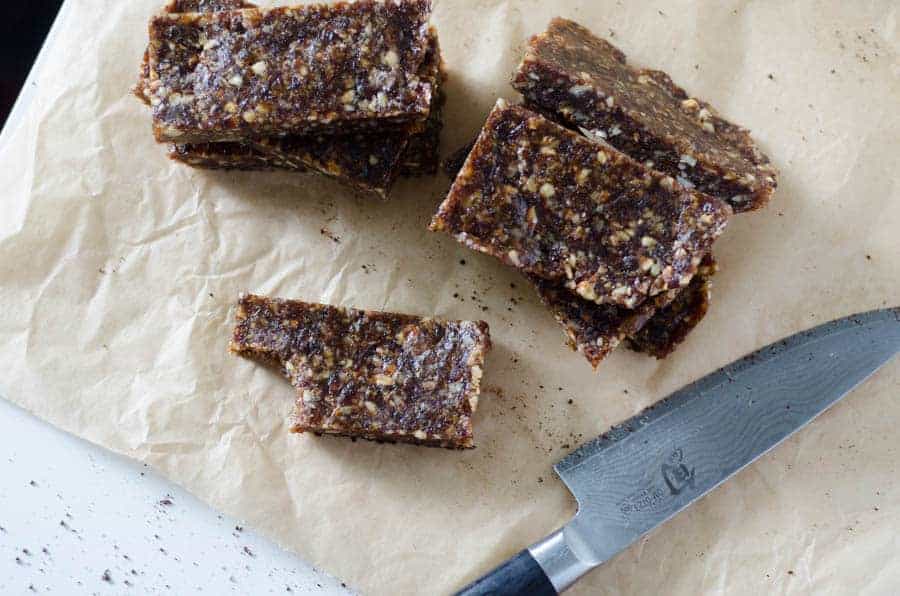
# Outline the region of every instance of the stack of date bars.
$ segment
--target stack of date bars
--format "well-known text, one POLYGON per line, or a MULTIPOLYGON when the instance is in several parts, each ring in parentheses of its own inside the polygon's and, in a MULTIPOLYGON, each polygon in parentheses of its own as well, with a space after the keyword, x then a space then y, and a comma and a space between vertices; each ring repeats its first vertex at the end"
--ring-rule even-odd
POLYGON ((437 33, 430 25, 431 0, 397 0, 305 5, 262 10, 242 0, 172 0, 149 23, 149 43, 134 93, 151 108, 156 141, 170 144, 170 157, 200 169, 279 170, 319 173, 334 178, 360 193, 385 197, 396 177, 435 173, 442 119, 444 73, 437 33))
POLYGON ((709 301, 710 278, 717 268, 710 249, 734 213, 763 208, 776 186, 776 172, 745 130, 719 117, 709 105, 688 95, 663 72, 630 67, 621 51, 573 21, 554 19, 546 32, 532 38, 512 84, 526 99, 520 107, 499 100, 458 172, 449 193, 432 222, 432 230, 446 231, 471 249, 490 254, 523 272, 565 330, 570 345, 582 353, 595 368, 620 342, 661 359, 670 353, 705 315, 709 301))

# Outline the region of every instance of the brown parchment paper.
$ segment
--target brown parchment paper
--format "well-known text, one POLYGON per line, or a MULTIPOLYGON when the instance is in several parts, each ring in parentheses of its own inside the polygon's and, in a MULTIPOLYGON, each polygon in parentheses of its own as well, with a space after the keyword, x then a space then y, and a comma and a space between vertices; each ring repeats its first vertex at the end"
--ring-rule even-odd
MULTIPOLYGON (((770 341, 840 315, 900 303, 900 74, 897 2, 717 1, 676 2, 441 0, 434 13, 450 74, 445 154, 472 138, 497 96, 516 97, 507 83, 527 40, 557 14, 574 18, 619 45, 636 63, 669 71, 676 81, 752 131, 782 172, 778 191, 768 210, 735 218, 715 250, 721 265, 709 316, 675 354, 663 363, 620 349, 594 374, 582 357, 567 350, 557 325, 516 273, 424 229, 449 183, 440 178, 402 181, 387 204, 352 197, 330 181, 284 173, 207 173, 172 163, 152 140, 148 110, 129 94, 146 39, 146 22, 161 0, 69 0, 71 5, 36 81, 36 98, 0 150, 0 301, 0 394, 68 431, 149 464, 221 510, 239 517, 365 594, 445 594, 567 521, 575 506, 550 467, 572 448, 681 386, 770 341), (245 290, 345 305, 490 321, 496 348, 486 364, 486 394, 476 420, 478 449, 464 453, 288 434, 292 389, 268 370, 226 354, 235 298, 245 290)), ((900 362, 894 362, 810 427, 682 515, 583 580, 574 594, 889 593, 900 589, 900 362)))

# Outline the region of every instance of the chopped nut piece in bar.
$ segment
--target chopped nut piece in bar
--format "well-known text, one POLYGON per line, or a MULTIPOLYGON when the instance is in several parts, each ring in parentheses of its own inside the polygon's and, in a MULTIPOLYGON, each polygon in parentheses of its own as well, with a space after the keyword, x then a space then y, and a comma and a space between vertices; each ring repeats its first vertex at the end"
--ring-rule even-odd
POLYGON ((628 346, 637 351, 649 354, 659 359, 665 358, 679 345, 704 317, 708 309, 710 298, 711 278, 718 268, 711 255, 702 262, 697 273, 687 288, 679 292, 671 303, 659 309, 641 329, 628 338, 628 346))
POLYGON ((683 188, 670 177, 647 168, 607 145, 596 143, 519 106, 508 106, 501 100, 492 112, 449 193, 432 222, 432 230, 444 230, 469 247, 494 256, 515 267, 545 279, 558 280, 588 300, 634 308, 649 297, 687 285, 714 240, 722 233, 732 210, 725 203, 713 197, 683 188))
POLYGON ((485 322, 445 321, 400 314, 366 311, 249 295, 241 296, 231 348, 232 352, 278 367, 298 391, 293 431, 344 435, 382 441, 397 441, 452 448, 473 448, 472 416, 477 408, 484 357, 490 346, 489 328, 485 322))
POLYGON ((682 184, 727 201, 736 212, 758 209, 765 205, 776 187, 776 171, 751 138, 748 131, 722 118, 706 103, 690 97, 663 72, 629 67, 621 51, 578 24, 557 17, 550 24, 548 30, 532 38, 512 85, 530 102, 560 115, 570 124, 599 137, 641 162, 674 177, 682 184))
POLYGON ((244 138, 343 131, 422 124, 429 114, 432 92, 431 84, 419 77, 419 68, 427 54, 431 0, 407 0, 387 2, 364 0, 353 3, 317 4, 266 10, 246 9, 225 12, 160 14, 150 21, 149 88, 156 140, 184 143, 238 141, 244 138))

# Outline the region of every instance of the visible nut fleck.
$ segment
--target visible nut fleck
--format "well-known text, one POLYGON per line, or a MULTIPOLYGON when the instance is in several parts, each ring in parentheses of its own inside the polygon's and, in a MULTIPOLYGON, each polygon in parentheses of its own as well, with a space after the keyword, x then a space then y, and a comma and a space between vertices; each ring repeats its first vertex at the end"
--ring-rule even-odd
POLYGON ((388 375, 381 373, 375 375, 375 384, 383 386, 389 386, 394 385, 394 378, 390 375, 388 375))
POLYGON ((267 63, 264 61, 259 61, 250 66, 253 73, 259 76, 264 76, 267 71, 267 63))
POLYGON ((680 162, 686 164, 691 167, 696 166, 697 162, 696 158, 691 155, 687 154, 682 154, 680 157, 680 162))
POLYGON ((235 74, 227 80, 229 84, 235 87, 239 87, 243 85, 243 77, 239 74, 235 74))
POLYGON ((393 50, 389 50, 382 55, 382 62, 387 65, 391 67, 396 67, 399 63, 399 57, 397 53, 393 50))
POLYGON ((539 191, 542 197, 548 199, 552 198, 555 194, 555 189, 553 185, 549 183, 543 183, 540 188, 539 191))
POLYGON ((588 85, 573 85, 569 90, 570 94, 577 97, 591 91, 592 87, 588 85))

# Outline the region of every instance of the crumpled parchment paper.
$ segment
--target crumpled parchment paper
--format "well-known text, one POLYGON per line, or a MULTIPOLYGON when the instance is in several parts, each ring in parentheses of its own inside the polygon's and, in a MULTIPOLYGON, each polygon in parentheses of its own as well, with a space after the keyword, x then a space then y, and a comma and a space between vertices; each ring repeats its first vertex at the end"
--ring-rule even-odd
MULTIPOLYGON (((451 591, 567 521, 575 506, 550 467, 572 448, 694 379, 786 334, 853 312, 900 303, 900 69, 896 2, 680 1, 676 2, 441 0, 434 13, 450 74, 445 154, 473 137, 497 96, 516 97, 507 83, 528 38, 557 14, 573 18, 620 46, 634 63, 661 69, 735 121, 749 127, 782 172, 776 197, 766 211, 736 217, 715 249, 721 265, 710 314, 682 347, 663 363, 620 349, 596 372, 564 346, 561 330, 516 273, 425 228, 449 183, 440 177, 401 182, 387 204, 352 197, 331 181, 285 173, 208 173, 173 163, 152 139, 148 110, 129 94, 146 40, 146 20, 162 1, 70 0, 71 6, 36 81, 36 98, 0 150, 3 214, 0 218, 0 394, 68 431, 149 464, 216 507, 238 517, 367 594, 439 594, 451 591), (241 290, 345 305, 489 321, 496 346, 485 367, 486 392, 476 419, 478 448, 464 453, 288 434, 293 390, 272 372, 227 354, 232 305, 241 290)), ((900 362, 894 362, 817 422, 682 515, 583 580, 574 594, 887 593, 900 587, 900 433, 900 362)))

